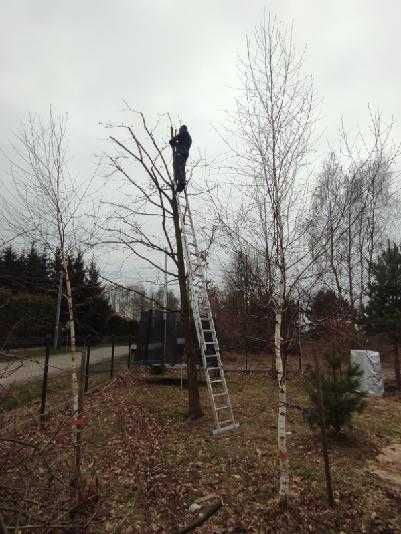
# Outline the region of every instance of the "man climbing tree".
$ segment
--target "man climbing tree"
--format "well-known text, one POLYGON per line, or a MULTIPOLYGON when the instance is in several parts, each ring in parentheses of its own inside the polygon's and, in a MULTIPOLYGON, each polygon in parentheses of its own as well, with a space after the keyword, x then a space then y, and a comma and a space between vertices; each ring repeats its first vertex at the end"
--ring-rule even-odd
POLYGON ((174 178, 177 185, 177 193, 182 192, 185 188, 186 182, 185 167, 189 154, 189 150, 192 144, 192 140, 186 125, 182 125, 179 129, 179 133, 171 138, 169 142, 173 149, 174 178))
POLYGON ((191 139, 186 128, 182 125, 177 136, 171 132, 170 144, 174 154, 174 175, 170 171, 170 167, 166 155, 170 148, 168 144, 159 144, 157 138, 157 129, 148 125, 145 117, 142 113, 132 112, 129 124, 118 124, 122 136, 109 136, 117 149, 117 153, 109 154, 109 161, 113 171, 132 187, 133 194, 128 196, 126 201, 109 204, 116 209, 115 216, 111 217, 106 228, 110 241, 121 245, 131 254, 172 278, 177 280, 180 291, 181 312, 185 342, 188 384, 188 419, 196 419, 202 415, 197 377, 197 366, 199 362, 195 333, 192 327, 192 317, 188 289, 179 213, 178 196, 176 192, 185 189, 185 163, 188 156, 191 139), (167 268, 162 268, 166 253, 168 258, 167 268), (144 172, 130 174, 136 167, 144 172), (153 224, 147 224, 150 217, 153 224), (128 139, 122 135, 128 133, 128 139), (134 164, 133 170, 129 164, 134 164))

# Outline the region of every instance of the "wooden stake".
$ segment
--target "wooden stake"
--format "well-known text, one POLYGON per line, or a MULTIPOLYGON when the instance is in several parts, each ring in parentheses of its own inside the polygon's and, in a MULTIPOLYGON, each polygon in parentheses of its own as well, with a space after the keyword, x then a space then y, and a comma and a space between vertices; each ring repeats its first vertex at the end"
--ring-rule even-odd
POLYGON ((42 422, 45 418, 47 394, 48 374, 49 360, 50 352, 50 348, 48 340, 46 340, 46 348, 45 355, 44 368, 42 386, 41 406, 40 413, 40 419, 42 422))
POLYGON ((128 342, 128 352, 127 367, 129 370, 131 363, 131 356, 132 344, 132 340, 131 335, 129 335, 128 342))
POLYGON ((111 358, 110 377, 111 378, 113 378, 114 372, 114 366, 115 348, 115 342, 114 335, 112 335, 112 345, 111 358))
POLYGON ((88 338, 87 342, 86 353, 86 362, 85 377, 85 381, 84 392, 86 393, 88 390, 88 386, 90 369, 89 364, 90 366, 90 360, 91 348, 90 344, 91 342, 89 338, 88 338))

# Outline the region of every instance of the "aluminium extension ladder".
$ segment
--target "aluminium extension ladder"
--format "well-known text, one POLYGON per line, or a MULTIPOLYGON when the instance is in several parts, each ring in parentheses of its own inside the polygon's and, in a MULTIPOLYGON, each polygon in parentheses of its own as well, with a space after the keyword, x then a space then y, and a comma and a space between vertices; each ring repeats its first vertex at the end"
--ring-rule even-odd
POLYGON ((184 256, 187 268, 188 284, 191 307, 201 354, 203 366, 216 428, 211 432, 216 435, 229 430, 238 428, 239 424, 235 422, 229 394, 222 364, 218 341, 215 329, 213 317, 207 290, 206 277, 206 266, 205 257, 200 252, 198 248, 195 231, 187 194, 186 188, 181 198, 181 203, 185 199, 181 208, 179 195, 177 193, 178 213, 179 211, 184 256))

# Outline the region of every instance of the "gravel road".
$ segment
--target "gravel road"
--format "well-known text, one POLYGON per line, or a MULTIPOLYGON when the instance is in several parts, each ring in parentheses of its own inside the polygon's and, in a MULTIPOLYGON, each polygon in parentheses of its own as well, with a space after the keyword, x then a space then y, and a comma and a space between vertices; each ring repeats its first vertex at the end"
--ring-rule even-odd
MULTIPOLYGON (((16 383, 29 382, 43 377, 43 371, 44 357, 39 356, 35 356, 30 359, 26 359, 18 360, 15 354, 10 357, 10 362, 0 361, 0 385, 4 386, 16 383)), ((71 368, 71 356, 69 352, 64 354, 56 354, 50 356, 49 365, 49 375, 56 375, 71 368)), ((103 361, 111 360, 111 347, 103 347, 101 348, 91 348, 90 364, 94 364, 103 361)), ((127 346, 115 346, 115 358, 129 354, 127 346)), ((76 353, 78 367, 80 362, 81 352, 76 353)))

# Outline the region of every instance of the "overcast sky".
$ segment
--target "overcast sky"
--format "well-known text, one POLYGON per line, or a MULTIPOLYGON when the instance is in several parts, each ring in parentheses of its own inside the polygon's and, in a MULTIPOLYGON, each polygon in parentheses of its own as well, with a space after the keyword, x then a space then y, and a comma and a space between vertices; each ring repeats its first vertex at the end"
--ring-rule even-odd
POLYGON ((169 112, 187 122, 193 137, 195 148, 214 156, 217 139, 212 127, 223 119, 223 110, 231 107, 236 78, 236 62, 238 55, 244 52, 245 36, 263 16, 264 9, 270 10, 285 22, 294 22, 298 47, 307 46, 305 70, 313 75, 318 98, 321 102, 319 129, 332 143, 341 115, 350 126, 365 122, 368 102, 380 109, 387 120, 394 116, 396 141, 401 140, 401 75, 400 54, 401 2, 397 0, 274 0, 270 2, 235 0, 70 0, 14 0, 0 2, 0 143, 4 146, 27 112, 45 113, 50 103, 60 112, 69 112, 70 142, 74 173, 87 173, 95 161, 95 155, 103 150, 106 135, 99 123, 118 120, 122 117, 123 101, 127 100, 132 107, 147 113, 169 112))

